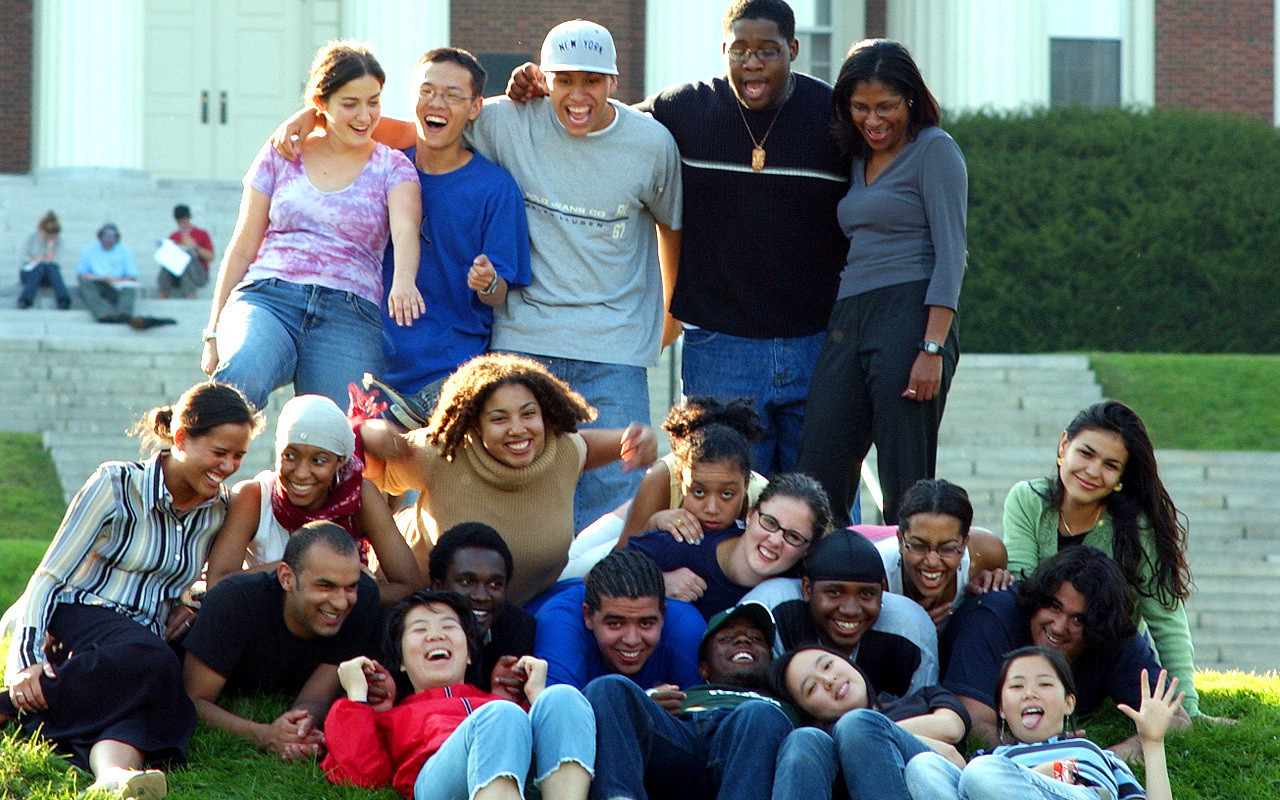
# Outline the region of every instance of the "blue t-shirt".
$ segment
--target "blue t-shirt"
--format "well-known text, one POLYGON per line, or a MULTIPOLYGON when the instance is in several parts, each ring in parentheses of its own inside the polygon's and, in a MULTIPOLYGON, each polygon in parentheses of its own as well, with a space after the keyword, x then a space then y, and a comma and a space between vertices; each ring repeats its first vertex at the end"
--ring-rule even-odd
MULTIPOLYGON (((612 672, 601 655, 594 635, 586 628, 583 617, 584 584, 570 586, 545 602, 536 614, 537 626, 534 655, 548 662, 547 684, 568 684, 580 689, 593 679, 612 672)), ((664 684, 675 684, 684 688, 705 682, 698 671, 697 650, 705 629, 705 622, 691 604, 668 600, 659 644, 638 673, 628 677, 642 688, 647 689, 664 684)))
POLYGON ((629 538, 624 548, 642 552, 650 556, 664 573, 686 566, 707 583, 706 592, 693 604, 707 621, 715 614, 736 605, 750 588, 733 582, 720 567, 717 556, 717 546, 726 540, 744 534, 744 529, 739 522, 723 530, 706 533, 699 544, 689 544, 677 540, 665 530, 654 530, 629 538))
MULTIPOLYGON (((949 644, 950 654, 942 682, 944 687, 957 695, 966 696, 997 709, 996 683, 1005 654, 1021 647, 1033 644, 1029 616, 1018 608, 1014 593, 1020 583, 1015 583, 1010 589, 973 596, 957 609, 944 633, 944 644, 949 644)), ((1141 705, 1140 672, 1146 668, 1153 687, 1161 669, 1148 640, 1140 635, 1133 635, 1113 657, 1086 650, 1071 665, 1076 686, 1077 714, 1087 714, 1097 709, 1105 698, 1137 708, 1141 705)))
MULTIPOLYGON (((434 380, 450 375, 460 364, 487 350, 494 313, 467 284, 466 277, 474 258, 482 253, 490 259, 498 273, 512 288, 529 285, 531 276, 527 220, 522 194, 510 174, 477 153, 461 168, 438 176, 419 171, 423 216, 421 227, 419 268, 415 282, 425 301, 426 311, 412 326, 402 327, 389 317, 382 318, 386 367, 383 379, 399 392, 413 394, 434 380)), ((389 292, 394 269, 393 248, 389 242, 383 260, 383 290, 389 292)), ((403 151, 412 162, 416 147, 403 151)))

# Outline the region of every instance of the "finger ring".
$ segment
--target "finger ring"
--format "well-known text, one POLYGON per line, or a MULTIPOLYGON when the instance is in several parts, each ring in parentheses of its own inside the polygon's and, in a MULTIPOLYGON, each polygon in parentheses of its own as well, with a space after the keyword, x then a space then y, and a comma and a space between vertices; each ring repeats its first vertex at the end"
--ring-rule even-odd
POLYGON ((917 394, 916 390, 909 389, 908 388, 907 393, 913 395, 917 394))
POLYGON ((23 698, 25 696, 23 692, 21 691, 17 691, 16 693, 15 691, 15 696, 19 698, 23 698))
POLYGON ((184 622, 184 625, 189 628, 191 624, 191 623, 189 620, 184 622))

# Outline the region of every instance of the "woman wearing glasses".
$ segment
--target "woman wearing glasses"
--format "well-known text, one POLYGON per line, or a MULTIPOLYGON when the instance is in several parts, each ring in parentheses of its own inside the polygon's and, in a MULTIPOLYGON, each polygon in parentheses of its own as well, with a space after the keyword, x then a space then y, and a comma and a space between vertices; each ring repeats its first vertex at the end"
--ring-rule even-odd
POLYGON ((629 539, 623 549, 638 550, 651 556, 664 571, 669 599, 689 600, 706 618, 735 605, 750 590, 768 578, 790 576, 801 560, 830 528, 832 515, 830 505, 820 485, 808 476, 793 473, 775 476, 764 489, 743 523, 737 520, 724 529, 704 532, 699 544, 686 543, 664 530, 655 530, 629 539), (670 573, 687 570, 699 579, 702 591, 693 599, 670 581, 670 573))
POLYGON ((849 255, 811 386, 797 468, 818 478, 831 498, 838 524, 847 524, 862 461, 875 443, 887 523, 896 523, 899 498, 919 479, 934 475, 938 430, 959 351, 954 321, 966 259, 967 174, 963 156, 951 137, 938 127, 940 109, 907 50, 897 42, 869 39, 852 46, 834 86, 832 103, 838 138, 853 157, 851 185, 836 212, 850 243, 849 255))
POLYGON ((321 394, 346 407, 348 384, 359 381, 364 372, 382 373, 382 256, 389 237, 396 244, 394 277, 387 301, 387 313, 406 326, 425 310, 414 280, 418 265, 420 206, 417 172, 407 158, 370 138, 380 116, 380 95, 386 75, 370 51, 358 42, 332 42, 317 53, 305 97, 327 123, 300 143, 301 158, 290 162, 265 145, 247 174, 237 226, 221 267, 204 342, 202 369, 219 380, 239 386, 257 407, 264 407, 272 389, 292 381, 296 394, 321 394))
POLYGON ((899 506, 897 537, 880 540, 876 545, 884 561, 888 590, 914 600, 928 612, 940 629, 966 594, 1006 588, 1012 579, 1006 568, 1007 556, 1002 541, 989 531, 970 528, 973 510, 966 490, 945 480, 921 479, 907 491, 899 506))

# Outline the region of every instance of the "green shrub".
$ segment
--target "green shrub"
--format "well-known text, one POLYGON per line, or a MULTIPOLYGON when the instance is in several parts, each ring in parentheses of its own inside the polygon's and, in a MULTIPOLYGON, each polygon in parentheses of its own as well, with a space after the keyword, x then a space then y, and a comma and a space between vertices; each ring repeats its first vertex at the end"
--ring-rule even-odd
POLYGON ((1184 352, 1280 352, 1280 327, 1271 324, 1280 295, 1280 133, 1264 122, 1228 115, 1165 108, 1147 112, 1064 108, 1008 115, 970 114, 945 123, 965 154, 970 175, 969 266, 962 297, 962 346, 978 352, 1113 351, 1184 352))

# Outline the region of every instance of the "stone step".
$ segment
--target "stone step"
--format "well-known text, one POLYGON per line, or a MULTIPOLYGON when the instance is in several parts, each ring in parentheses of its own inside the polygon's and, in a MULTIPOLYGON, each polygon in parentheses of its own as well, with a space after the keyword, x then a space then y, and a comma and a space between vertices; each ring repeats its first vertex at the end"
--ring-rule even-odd
POLYGON ((1252 611, 1234 608, 1221 611, 1199 610, 1192 614, 1192 629, 1193 641, 1200 629, 1210 629, 1222 632, 1233 631, 1240 633, 1261 632, 1272 634, 1280 634, 1280 616, 1271 611, 1256 610, 1252 611))
POLYGON ((1250 644, 1218 643, 1202 645, 1197 642, 1195 662, 1198 669, 1220 671, 1237 670, 1259 674, 1275 673, 1280 667, 1280 646, 1268 644, 1260 645, 1250 644))
MULTIPOLYGON (((191 207, 196 224, 210 231, 218 255, 222 253, 230 239, 238 212, 241 188, 235 181, 154 181, 142 175, 118 170, 86 168, 72 174, 72 170, 47 171, 33 175, 0 175, 0 253, 17 253, 41 216, 51 208, 60 217, 64 250, 63 277, 70 280, 79 251, 95 240, 96 231, 106 221, 116 222, 122 233, 122 244, 132 248, 147 288, 153 287, 159 268, 151 258, 157 242, 173 231, 172 206, 182 202, 191 207)), ((8 289, 9 280, 1 282, 8 289)))

